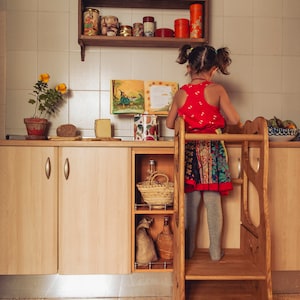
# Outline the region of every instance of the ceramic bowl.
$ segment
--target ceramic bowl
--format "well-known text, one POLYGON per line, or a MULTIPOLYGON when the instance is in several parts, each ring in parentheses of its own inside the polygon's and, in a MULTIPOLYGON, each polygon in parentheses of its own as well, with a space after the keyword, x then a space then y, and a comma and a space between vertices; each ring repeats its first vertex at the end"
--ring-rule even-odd
POLYGON ((174 37, 174 31, 172 29, 166 28, 158 28, 160 29, 156 29, 155 32, 155 37, 174 37))
POLYGON ((275 127, 268 127, 268 130, 269 140, 272 141, 282 142, 289 141, 295 138, 295 137, 298 133, 298 129, 277 128, 275 127))

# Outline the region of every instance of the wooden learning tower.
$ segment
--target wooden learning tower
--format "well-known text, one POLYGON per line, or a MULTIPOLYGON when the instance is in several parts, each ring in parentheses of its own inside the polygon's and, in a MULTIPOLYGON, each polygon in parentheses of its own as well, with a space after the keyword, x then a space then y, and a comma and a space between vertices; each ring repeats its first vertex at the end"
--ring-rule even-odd
POLYGON ((228 299, 232 300, 237 299, 249 300, 272 299, 270 240, 269 215, 267 193, 268 165, 268 130, 265 118, 259 117, 252 121, 246 121, 242 128, 232 126, 227 135, 185 133, 183 118, 179 118, 176 122, 175 129, 175 187, 174 202, 175 218, 174 235, 175 239, 174 252, 173 293, 173 300, 191 300, 228 299), (240 186, 240 248, 225 249, 225 256, 218 262, 210 260, 207 249, 201 249, 197 248, 192 258, 185 260, 185 231, 184 208, 184 160, 185 142, 193 140, 222 140, 227 144, 233 143, 239 145, 241 151, 240 166, 240 173, 238 177, 232 179, 234 185, 240 186), (249 210, 251 202, 255 203, 259 218, 258 224, 253 224, 249 210), (259 154, 258 167, 254 168, 251 159, 253 151, 259 154))

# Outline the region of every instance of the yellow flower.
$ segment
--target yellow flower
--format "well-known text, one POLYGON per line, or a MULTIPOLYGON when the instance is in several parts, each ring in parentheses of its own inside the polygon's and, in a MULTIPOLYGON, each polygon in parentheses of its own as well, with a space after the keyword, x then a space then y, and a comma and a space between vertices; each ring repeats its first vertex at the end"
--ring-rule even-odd
POLYGON ((40 73, 39 80, 42 81, 43 83, 47 83, 49 81, 50 77, 51 76, 47 73, 42 73, 41 75, 40 73))
POLYGON ((65 94, 67 92, 67 88, 66 84, 62 83, 58 84, 55 88, 57 92, 58 90, 61 94, 65 94))
POLYGON ((58 84, 55 88, 49 88, 48 83, 50 76, 48 73, 41 73, 38 80, 33 87, 33 92, 30 96, 34 96, 28 100, 29 103, 35 105, 35 109, 34 112, 33 117, 45 117, 45 116, 57 113, 59 111, 59 107, 64 103, 64 96, 67 92, 67 88, 66 84, 62 83, 58 84))

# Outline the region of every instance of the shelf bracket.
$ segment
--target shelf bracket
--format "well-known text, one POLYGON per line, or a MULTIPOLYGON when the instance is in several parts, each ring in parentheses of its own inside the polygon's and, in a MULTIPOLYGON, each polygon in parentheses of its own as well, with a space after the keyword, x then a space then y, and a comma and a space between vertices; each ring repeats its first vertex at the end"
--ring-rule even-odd
POLYGON ((80 44, 81 52, 81 61, 85 61, 85 45, 82 40, 78 40, 79 46, 80 44))

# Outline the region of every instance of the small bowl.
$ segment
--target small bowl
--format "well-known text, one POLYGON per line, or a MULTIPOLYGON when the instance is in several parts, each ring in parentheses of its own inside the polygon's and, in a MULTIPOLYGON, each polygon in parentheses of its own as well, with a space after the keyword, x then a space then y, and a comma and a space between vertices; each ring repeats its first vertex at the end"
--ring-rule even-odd
POLYGON ((289 141, 293 139, 297 136, 298 132, 298 129, 276 128, 278 127, 268 127, 268 133, 270 142, 271 141, 275 141, 280 142, 289 141))
POLYGON ((155 37, 174 37, 174 31, 172 29, 166 28, 158 28, 160 29, 156 29, 155 32, 155 37))

